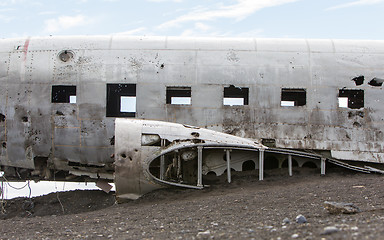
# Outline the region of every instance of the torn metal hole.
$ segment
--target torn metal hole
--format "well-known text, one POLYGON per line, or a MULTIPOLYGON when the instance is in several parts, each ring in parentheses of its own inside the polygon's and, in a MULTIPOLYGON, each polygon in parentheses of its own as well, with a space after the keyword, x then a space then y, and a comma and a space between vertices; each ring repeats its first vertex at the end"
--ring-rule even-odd
POLYGON ((359 76, 352 79, 352 81, 354 81, 357 87, 358 86, 359 86, 363 84, 364 83, 365 77, 363 76, 359 76))
POLYGON ((3 142, 2 145, 3 148, 6 148, 6 144, 7 146, 6 142, 3 142))
POLYGON ((0 122, 4 122, 6 118, 5 115, 1 114, 0 115, 0 122))
POLYGON ((361 127, 361 124, 357 122, 354 122, 353 125, 355 127, 361 127))
POLYGON ((127 159, 127 155, 123 153, 122 155, 121 153, 121 157, 125 159, 126 157, 127 159))
POLYGON ((271 139, 263 138, 261 142, 262 142, 262 144, 268 147, 276 147, 276 141, 275 139, 271 139))
POLYGON ((22 116, 22 122, 28 122, 28 117, 24 116, 23 118, 22 116))
POLYGON ((384 81, 384 79, 377 78, 373 78, 370 82, 367 83, 372 86, 376 86, 378 87, 382 86, 382 85, 384 81))
POLYGON ((190 134, 194 137, 198 137, 201 135, 197 132, 193 132, 190 134))
POLYGON ((61 61, 63 62, 67 62, 74 58, 74 53, 72 51, 68 50, 63 50, 65 51, 60 52, 58 56, 61 61))
POLYGON ((155 134, 143 134, 141 138, 141 145, 144 146, 160 146, 161 144, 161 139, 159 135, 155 134))

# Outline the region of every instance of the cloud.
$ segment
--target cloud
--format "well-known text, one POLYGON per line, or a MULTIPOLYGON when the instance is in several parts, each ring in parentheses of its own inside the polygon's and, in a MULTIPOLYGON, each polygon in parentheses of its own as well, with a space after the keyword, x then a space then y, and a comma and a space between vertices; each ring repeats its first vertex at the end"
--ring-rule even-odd
POLYGON ((15 0, 3 0, 1 1, 0 2, 0 6, 6 6, 17 3, 19 1, 15 0))
POLYGON ((9 16, 4 15, 0 14, 0 21, 6 23, 8 23, 15 19, 15 17, 9 16))
POLYGON ((38 15, 54 15, 58 13, 55 11, 42 11, 44 12, 39 12, 38 15))
POLYGON ((56 33, 62 31, 60 30, 65 30, 77 27, 85 26, 91 24, 94 20, 90 19, 83 15, 77 15, 75 16, 61 16, 55 19, 49 19, 45 21, 45 25, 44 32, 51 33, 56 33))
POLYGON ((384 2, 384 0, 359 0, 357 1, 351 2, 334 6, 326 9, 327 10, 333 10, 345 8, 357 6, 368 5, 373 5, 378 4, 384 2))
POLYGON ((259 1, 251 0, 236 0, 236 4, 226 6, 220 5, 215 8, 217 9, 209 9, 201 7, 186 14, 175 19, 166 22, 157 27, 160 29, 166 29, 179 26, 183 23, 188 22, 207 21, 211 21, 222 18, 233 19, 240 21, 258 11, 264 8, 270 7, 277 6, 298 1, 300 0, 257 0, 259 1))
POLYGON ((139 28, 138 28, 123 32, 113 33, 113 35, 120 35, 118 36, 124 35, 122 36, 126 35, 128 36, 133 35, 137 35, 145 33, 147 29, 143 27, 139 28))
POLYGON ((147 0, 145 1, 152 2, 181 2, 184 0, 147 0))

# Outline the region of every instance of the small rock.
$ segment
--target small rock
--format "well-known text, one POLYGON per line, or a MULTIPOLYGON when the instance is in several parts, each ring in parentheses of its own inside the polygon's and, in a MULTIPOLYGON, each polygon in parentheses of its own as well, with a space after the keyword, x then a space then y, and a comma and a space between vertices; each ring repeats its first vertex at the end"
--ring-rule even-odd
POLYGON ((360 209, 358 207, 351 203, 335 202, 325 201, 324 204, 325 209, 327 209, 329 213, 334 214, 352 214, 359 213, 360 211, 360 209))
POLYGON ((301 214, 296 217, 296 222, 300 224, 307 223, 307 222, 306 218, 302 215, 301 214))
POLYGON ((333 226, 329 226, 324 228, 324 232, 321 234, 325 235, 328 235, 339 231, 339 229, 337 227, 333 226))
POLYGON ((351 227, 351 230, 356 231, 360 229, 356 226, 352 226, 354 227, 351 227))
POLYGON ((290 218, 284 218, 283 223, 284 224, 290 224, 291 223, 289 219, 290 218))
POLYGON ((297 234, 293 234, 291 237, 295 239, 299 237, 299 235, 297 234))
POLYGON ((203 232, 199 232, 197 235, 197 238, 200 239, 208 239, 210 236, 210 230, 207 230, 203 232))

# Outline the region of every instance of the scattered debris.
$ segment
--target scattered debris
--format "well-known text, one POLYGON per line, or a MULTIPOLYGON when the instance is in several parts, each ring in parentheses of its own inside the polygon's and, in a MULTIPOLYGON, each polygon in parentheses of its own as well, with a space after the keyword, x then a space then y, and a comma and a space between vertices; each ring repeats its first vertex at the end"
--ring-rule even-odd
POLYGON ((293 234, 291 237, 295 239, 299 237, 299 235, 297 234, 293 234))
POLYGON ((283 220, 283 224, 290 224, 291 223, 289 219, 290 218, 286 218, 283 220))
POLYGON ((325 201, 324 204, 325 209, 331 214, 353 214, 361 212, 359 208, 353 204, 352 203, 334 202, 325 201))
POLYGON ((197 235, 197 239, 209 239, 210 237, 210 230, 207 230, 203 232, 199 232, 197 235))
POLYGON ((335 233, 341 231, 335 226, 327 226, 329 227, 325 227, 323 232, 322 235, 327 235, 335 233))
POLYGON ((307 219, 302 215, 301 214, 296 217, 296 222, 300 224, 307 223, 307 219))

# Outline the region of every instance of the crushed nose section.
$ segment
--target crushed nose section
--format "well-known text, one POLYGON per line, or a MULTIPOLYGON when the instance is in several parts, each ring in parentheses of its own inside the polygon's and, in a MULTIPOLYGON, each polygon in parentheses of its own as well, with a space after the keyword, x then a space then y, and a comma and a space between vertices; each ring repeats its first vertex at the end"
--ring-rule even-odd
POLYGON ((160 188, 172 186, 199 189, 203 188, 202 176, 212 172, 221 175, 227 170, 229 182, 231 169, 241 170, 243 163, 253 158, 256 163, 260 151, 267 149, 263 145, 250 140, 210 130, 178 124, 165 122, 133 119, 116 119, 115 126, 115 176, 116 196, 118 200, 127 199, 136 199, 146 193, 160 188), (226 157, 223 160, 223 153, 226 157))
POLYGON ((145 193, 160 187, 155 186, 148 181, 143 172, 144 168, 142 160, 141 141, 142 121, 138 120, 132 120, 116 119, 115 134, 115 173, 114 180, 116 188, 116 193, 117 199, 137 199, 145 193))

